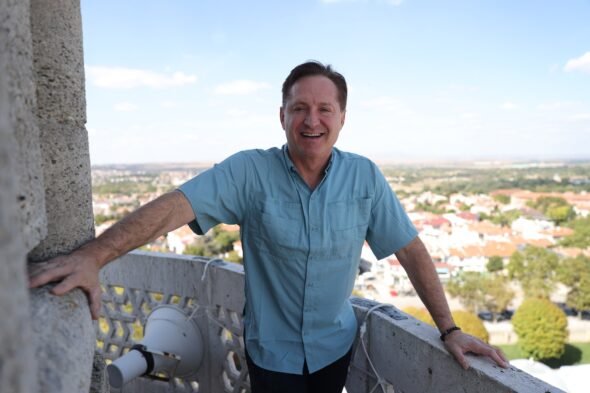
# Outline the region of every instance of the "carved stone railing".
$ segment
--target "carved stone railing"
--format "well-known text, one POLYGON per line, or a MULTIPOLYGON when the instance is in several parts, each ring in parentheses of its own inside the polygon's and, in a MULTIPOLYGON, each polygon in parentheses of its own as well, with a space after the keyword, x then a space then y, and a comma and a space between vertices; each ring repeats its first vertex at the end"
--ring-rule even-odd
MULTIPOLYGON (((244 353, 241 316, 244 303, 244 289, 243 270, 241 265, 205 258, 143 252, 136 251, 107 266, 101 273, 103 289, 103 317, 99 323, 97 348, 108 362, 116 359, 142 338, 142 327, 149 312, 158 304, 175 304, 192 314, 201 332, 205 346, 203 361, 195 378, 189 380, 173 379, 166 381, 166 374, 159 379, 140 377, 123 387, 125 393, 146 392, 250 393, 249 382, 244 353)), ((387 393, 516 392, 556 393, 561 391, 515 368, 501 369, 485 359, 470 357, 471 369, 463 370, 447 353, 433 328, 418 321, 391 306, 386 306, 376 309, 366 319, 366 314, 376 303, 361 299, 353 299, 359 326, 366 320, 366 333, 358 336, 346 386, 349 393, 387 393)))

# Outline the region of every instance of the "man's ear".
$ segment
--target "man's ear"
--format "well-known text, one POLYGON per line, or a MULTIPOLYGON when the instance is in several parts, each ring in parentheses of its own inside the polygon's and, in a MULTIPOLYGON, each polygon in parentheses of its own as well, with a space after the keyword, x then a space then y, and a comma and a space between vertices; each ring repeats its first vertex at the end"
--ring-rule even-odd
POLYGON ((341 121, 341 126, 342 128, 345 122, 346 112, 346 111, 345 109, 343 112, 342 110, 341 121))
POLYGON ((286 130, 285 126, 284 113, 284 109, 281 105, 279 114, 280 116, 280 120, 283 130, 286 130))

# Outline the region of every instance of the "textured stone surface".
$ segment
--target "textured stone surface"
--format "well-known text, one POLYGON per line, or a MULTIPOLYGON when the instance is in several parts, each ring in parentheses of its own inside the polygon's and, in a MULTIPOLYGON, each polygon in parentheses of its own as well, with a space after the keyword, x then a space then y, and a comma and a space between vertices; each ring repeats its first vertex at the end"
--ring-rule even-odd
POLYGON ((33 0, 31 4, 31 24, 36 84, 38 122, 41 134, 41 148, 45 185, 45 199, 47 207, 47 236, 29 255, 29 261, 39 261, 71 251, 94 237, 94 229, 92 209, 90 164, 87 133, 85 127, 86 118, 81 21, 79 0, 55 0, 51 1, 33 0))
MULTIPOLYGON (((513 367, 502 369, 487 358, 469 356, 470 370, 463 370, 445 349, 437 331, 433 328, 389 306, 383 310, 379 309, 370 315, 367 325, 367 331, 364 341, 371 360, 389 391, 433 393, 452 392, 503 393, 520 392, 563 393, 563 391, 513 367), (407 316, 401 320, 398 315, 407 316)), ((346 386, 349 392, 368 392, 375 387, 378 380, 373 372, 365 354, 358 340, 346 386)), ((364 321, 366 312, 376 303, 362 299, 354 301, 355 311, 359 322, 364 321)))
POLYGON ((103 355, 95 351, 94 356, 92 370, 92 376, 91 380, 90 393, 110 393, 110 388, 107 380, 106 371, 106 365, 105 360, 103 355))
POLYGON ((4 37, 0 43, 0 54, 5 61, 3 72, 6 78, 10 106, 8 107, 7 120, 16 137, 17 145, 15 149, 13 170, 18 176, 18 182, 16 187, 18 195, 19 218, 23 240, 28 251, 35 246, 46 234, 46 226, 44 186, 41 164, 41 155, 39 145, 39 130, 37 126, 35 113, 36 105, 32 58, 32 48, 29 17, 29 2, 25 0, 3 0, 0 4, 0 20, 2 32, 4 37))
POLYGON ((18 181, 15 169, 15 153, 18 149, 13 127, 14 123, 9 117, 13 103, 9 98, 6 76, 5 50, 11 39, 8 34, 10 30, 6 28, 9 21, 13 4, 9 7, 4 1, 0 1, 0 199, 0 309, 2 313, 0 320, 0 388, 1 392, 25 393, 34 392, 34 381, 29 377, 36 374, 36 365, 32 344, 30 341, 29 304, 26 286, 25 263, 26 249, 19 229, 21 228, 18 211, 17 190, 18 181))
POLYGON ((31 306, 32 312, 31 319, 36 347, 36 355, 38 363, 38 374, 39 392, 49 393, 76 392, 89 392, 95 342, 95 334, 85 296, 79 289, 60 297, 49 294, 49 286, 31 291, 31 306))

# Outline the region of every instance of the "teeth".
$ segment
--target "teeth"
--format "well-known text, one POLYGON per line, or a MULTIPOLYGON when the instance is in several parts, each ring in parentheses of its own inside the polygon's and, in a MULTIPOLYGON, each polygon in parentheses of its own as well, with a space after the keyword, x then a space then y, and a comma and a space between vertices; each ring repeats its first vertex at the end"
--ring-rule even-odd
POLYGON ((319 133, 303 133, 304 136, 312 137, 316 137, 322 135, 319 133))

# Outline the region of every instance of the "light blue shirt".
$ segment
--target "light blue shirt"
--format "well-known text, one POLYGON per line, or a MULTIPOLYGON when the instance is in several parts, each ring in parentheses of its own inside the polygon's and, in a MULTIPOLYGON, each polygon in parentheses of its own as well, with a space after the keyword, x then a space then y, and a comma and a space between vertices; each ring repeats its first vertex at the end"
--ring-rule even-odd
POLYGON ((362 247, 366 239, 377 259, 385 258, 407 245, 418 234, 389 185, 376 165, 364 157, 334 149, 323 181, 312 191, 298 174, 284 145, 283 149, 254 150, 237 153, 179 187, 191 204, 197 220, 189 224, 196 233, 203 234, 218 223, 239 224, 244 256, 246 303, 244 313, 245 345, 254 363, 268 370, 302 375, 305 360, 311 374, 341 357, 350 349, 355 337, 357 324, 349 298, 357 275, 362 247))

